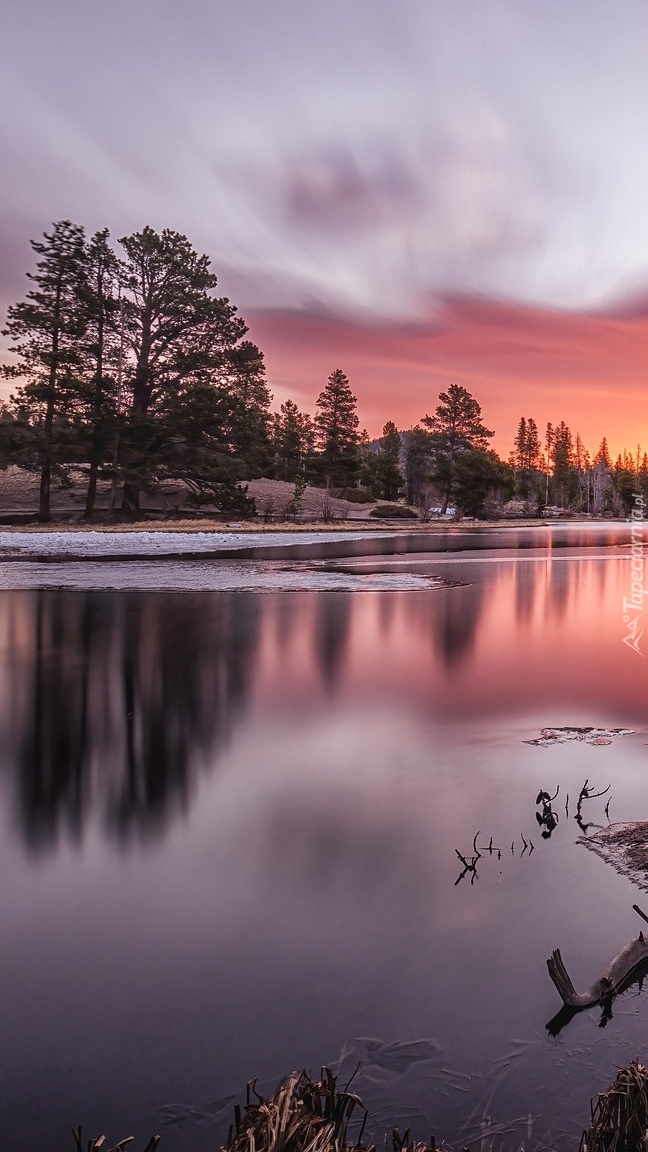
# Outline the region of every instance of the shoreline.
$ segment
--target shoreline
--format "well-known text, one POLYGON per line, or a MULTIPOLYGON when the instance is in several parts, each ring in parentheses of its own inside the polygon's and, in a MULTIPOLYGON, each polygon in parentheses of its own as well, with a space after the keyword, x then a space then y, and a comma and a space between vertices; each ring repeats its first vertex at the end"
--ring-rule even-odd
POLYGON ((486 520, 440 518, 423 521, 395 519, 391 520, 346 519, 342 520, 259 523, 255 521, 224 521, 213 519, 195 520, 147 519, 119 522, 57 520, 55 516, 47 523, 2 524, 0 511, 0 535, 26 533, 37 535, 55 533, 78 534, 96 533, 111 534, 125 533, 264 534, 325 534, 337 533, 386 534, 423 534, 443 529, 451 533, 489 529, 548 528, 562 527, 609 526, 630 523, 626 518, 593 517, 533 518, 486 520))

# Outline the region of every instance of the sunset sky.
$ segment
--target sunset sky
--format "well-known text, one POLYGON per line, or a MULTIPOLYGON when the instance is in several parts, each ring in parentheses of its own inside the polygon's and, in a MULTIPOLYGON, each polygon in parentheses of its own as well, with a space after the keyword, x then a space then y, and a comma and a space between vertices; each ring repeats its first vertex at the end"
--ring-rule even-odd
POLYGON ((434 408, 439 390, 456 381, 475 392, 499 450, 508 453, 519 415, 569 423, 593 451, 606 433, 614 452, 648 442, 648 8, 644 0, 542 0, 252 0, 115 0, 108 6, 85 0, 2 0, 3 66, 0 75, 0 314, 25 293, 30 241, 57 219, 70 218, 93 230, 107 224, 114 239, 145 224, 178 229, 212 257, 222 290, 239 306, 265 356, 276 403, 290 396, 310 410, 330 371, 341 366, 358 396, 361 422, 373 436, 389 418, 405 429, 434 408))

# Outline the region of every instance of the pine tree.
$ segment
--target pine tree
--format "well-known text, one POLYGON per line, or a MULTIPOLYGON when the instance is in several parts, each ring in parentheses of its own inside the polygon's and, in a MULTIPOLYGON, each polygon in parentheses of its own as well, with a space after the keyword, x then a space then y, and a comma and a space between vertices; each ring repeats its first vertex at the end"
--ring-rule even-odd
POLYGON ((441 402, 436 408, 434 416, 426 415, 421 422, 432 434, 437 458, 437 477, 443 484, 444 493, 441 514, 446 512, 452 488, 455 463, 461 453, 469 449, 487 449, 488 439, 495 434, 483 425, 481 417, 481 407, 475 398, 462 386, 451 384, 447 393, 440 393, 439 398, 441 402))
POLYGON ((424 507, 426 500, 426 489, 429 488, 434 470, 433 437, 427 430, 418 426, 411 429, 404 434, 405 446, 405 479, 407 503, 412 504, 419 504, 424 507))
POLYGON ((258 347, 248 340, 244 340, 229 351, 227 367, 221 378, 221 386, 225 386, 239 409, 239 415, 233 430, 232 449, 243 465, 247 477, 252 478, 268 474, 272 459, 270 402, 272 398, 265 376, 264 356, 258 347))
POLYGON ((565 505, 565 498, 569 501, 571 472, 573 464, 573 442, 571 432, 563 420, 554 430, 552 449, 552 458, 554 466, 553 476, 556 487, 560 494, 561 507, 565 505))
POLYGON ((91 519, 94 513, 97 482, 100 468, 108 453, 110 434, 116 414, 116 377, 120 353, 118 325, 118 311, 119 263, 109 244, 108 228, 94 234, 85 249, 85 284, 86 330, 82 346, 82 350, 87 380, 87 419, 90 437, 89 456, 90 464, 85 513, 86 519, 91 519))
POLYGON ((528 418, 526 432, 526 462, 525 466, 529 469, 539 469, 541 461, 541 448, 538 430, 535 420, 532 418, 528 418))
POLYGON ((390 501, 396 500, 404 481, 399 465, 401 446, 401 437, 396 426, 393 421, 387 421, 384 426, 379 449, 375 456, 375 474, 379 489, 380 498, 390 501))
POLYGON ((609 451, 606 437, 603 438, 594 459, 594 465, 603 464, 608 469, 612 469, 612 463, 609 451))
POLYGON ((329 377, 326 385, 316 401, 318 412, 315 418, 316 435, 320 456, 321 467, 327 483, 336 486, 350 486, 354 484, 359 470, 358 435, 359 420, 356 412, 357 401, 351 390, 348 379, 341 369, 336 369, 329 377))
POLYGON ((307 461, 313 450, 314 434, 313 422, 309 415, 301 412, 292 400, 288 400, 281 404, 279 413, 274 413, 273 422, 272 442, 275 459, 275 473, 278 479, 294 481, 297 476, 304 475, 307 461))
POLYGON ((521 416, 514 441, 514 448, 511 454, 511 462, 517 469, 525 469, 527 456, 527 423, 525 418, 521 416))
MULTIPOLYGON (((150 422, 158 404, 175 409, 174 391, 188 399, 187 389, 193 386, 212 387, 235 391, 233 381, 241 382, 241 359, 249 364, 253 344, 242 352, 241 343, 248 328, 228 300, 213 295, 218 279, 209 269, 210 261, 206 255, 198 255, 185 236, 167 229, 159 234, 146 226, 141 232, 122 238, 120 242, 126 253, 125 282, 127 297, 125 308, 126 341, 129 351, 128 379, 131 391, 123 509, 130 512, 139 509, 139 487, 150 474, 157 439, 150 422)), ((218 417, 219 405, 209 403, 205 411, 213 420, 218 417)), ((235 399, 241 412, 243 401, 240 393, 235 399)), ((258 362, 253 377, 258 381, 258 362)))
POLYGON ((79 363, 78 343, 84 334, 86 317, 82 302, 85 276, 84 228, 65 220, 54 224, 51 233, 44 233, 44 241, 31 241, 32 248, 39 258, 35 272, 26 274, 36 286, 27 293, 26 300, 9 308, 7 326, 3 333, 14 341, 19 363, 4 370, 5 376, 26 379, 14 398, 14 408, 29 425, 32 435, 32 455, 22 462, 40 471, 39 520, 46 523, 50 518, 50 488, 53 469, 65 463, 65 447, 57 451, 57 425, 67 425, 70 397, 75 396, 79 363))

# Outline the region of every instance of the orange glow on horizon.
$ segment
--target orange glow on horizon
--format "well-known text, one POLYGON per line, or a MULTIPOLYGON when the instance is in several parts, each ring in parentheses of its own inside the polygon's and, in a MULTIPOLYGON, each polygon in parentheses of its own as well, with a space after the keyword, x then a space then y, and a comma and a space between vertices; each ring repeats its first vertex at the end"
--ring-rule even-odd
POLYGON ((311 412, 330 372, 339 367, 345 371, 358 398, 360 420, 371 436, 379 435, 386 420, 393 419, 402 430, 413 425, 436 407, 438 394, 454 381, 468 388, 480 402, 486 424, 496 432, 492 445, 505 457, 509 453, 520 416, 535 418, 542 437, 546 423, 565 421, 593 455, 605 435, 614 458, 625 448, 634 453, 638 443, 648 449, 648 314, 624 315, 566 312, 472 298, 457 298, 446 301, 442 312, 425 324, 362 324, 295 311, 258 312, 250 320, 251 336, 265 352, 269 380, 277 405, 289 397, 311 412))

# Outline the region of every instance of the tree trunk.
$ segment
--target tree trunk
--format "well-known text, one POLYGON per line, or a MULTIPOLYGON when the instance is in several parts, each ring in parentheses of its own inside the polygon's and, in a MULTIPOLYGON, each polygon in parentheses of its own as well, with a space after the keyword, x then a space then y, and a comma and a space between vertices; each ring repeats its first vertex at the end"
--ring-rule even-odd
POLYGON ((88 484, 85 512, 85 519, 89 520, 93 519, 96 494, 97 481, 99 464, 95 457, 91 462, 88 484))
POLYGON ((47 403, 44 431, 44 445, 42 458, 38 520, 43 523, 50 522, 50 498, 52 443, 55 389, 56 384, 58 361, 62 283, 62 273, 59 271, 56 287, 50 370, 49 375, 49 391, 47 403))
POLYGON ((43 523, 50 522, 50 497, 52 444, 54 407, 54 393, 56 382, 56 374, 58 347, 58 328, 55 328, 52 344, 52 362, 50 370, 50 385, 45 418, 40 487, 39 510, 38 520, 43 523))
POLYGON ((51 466, 48 459, 43 464, 41 469, 38 522, 45 523, 50 522, 50 498, 51 466))
POLYGON ((447 509, 450 497, 451 491, 451 480, 449 480, 444 491, 441 509, 440 515, 445 516, 447 509))
POLYGON ((129 481, 125 481, 123 489, 123 494, 121 507, 123 512, 130 514, 138 513, 140 509, 140 493, 139 484, 129 481))
POLYGON ((99 465, 102 457, 103 438, 101 424, 103 393, 104 323, 104 310, 105 306, 103 273, 100 266, 97 273, 97 351, 95 385, 93 401, 93 422, 92 453, 85 512, 85 518, 89 520, 93 519, 99 465))

